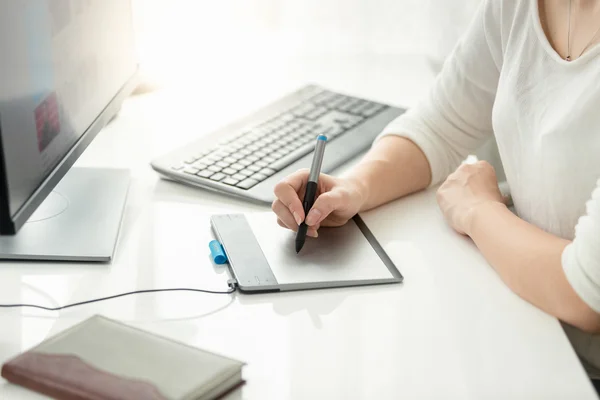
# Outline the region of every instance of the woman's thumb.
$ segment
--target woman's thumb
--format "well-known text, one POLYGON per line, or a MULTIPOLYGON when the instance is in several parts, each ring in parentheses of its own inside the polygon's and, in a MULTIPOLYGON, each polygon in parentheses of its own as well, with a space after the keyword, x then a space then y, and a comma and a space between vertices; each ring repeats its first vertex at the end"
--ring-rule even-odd
POLYGON ((310 226, 316 225, 320 223, 330 214, 341 206, 341 197, 335 191, 331 191, 322 194, 318 197, 313 206, 309 212, 305 220, 306 224, 310 226))

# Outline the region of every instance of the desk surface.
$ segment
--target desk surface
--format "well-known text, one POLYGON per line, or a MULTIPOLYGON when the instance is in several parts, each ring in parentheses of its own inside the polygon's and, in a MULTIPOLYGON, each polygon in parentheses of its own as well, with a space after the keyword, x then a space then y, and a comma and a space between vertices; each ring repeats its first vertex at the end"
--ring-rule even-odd
MULTIPOLYGON (((469 240, 453 232, 443 221, 430 190, 387 205, 363 215, 365 221, 399 267, 406 281, 399 285, 273 294, 231 296, 185 293, 169 293, 135 296, 52 313, 27 309, 0 311, 0 363, 96 312, 193 345, 246 361, 245 377, 248 383, 234 398, 255 399, 388 399, 393 398, 502 399, 597 398, 558 322, 517 297, 501 281, 469 240)), ((426 63, 409 59, 383 57, 374 59, 309 59, 289 62, 259 76, 240 75, 230 79, 226 87, 206 79, 186 86, 186 90, 171 89, 129 99, 118 118, 101 133, 78 162, 79 166, 130 167, 132 181, 116 258, 111 265, 0 262, 0 303, 20 301, 56 305, 137 289, 185 286, 225 290, 228 276, 224 268, 211 265, 208 248, 210 213, 262 211, 266 208, 159 179, 147 164, 150 159, 310 80, 333 88, 401 105, 412 105, 432 80, 426 63)), ((5 383, 0 383, 0 399, 36 399, 42 397, 5 383)))

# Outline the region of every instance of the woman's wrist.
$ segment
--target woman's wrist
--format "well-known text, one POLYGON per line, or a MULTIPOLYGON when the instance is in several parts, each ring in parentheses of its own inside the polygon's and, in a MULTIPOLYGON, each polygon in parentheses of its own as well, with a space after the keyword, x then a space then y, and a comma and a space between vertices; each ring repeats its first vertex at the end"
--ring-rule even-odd
POLYGON ((465 233, 472 238, 478 235, 481 231, 481 227, 488 226, 490 225, 486 223, 494 215, 502 214, 507 212, 512 214, 508 209, 504 203, 497 201, 490 200, 479 203, 471 208, 466 216, 465 227, 465 233))
POLYGON ((358 176, 354 175, 350 175, 343 178, 347 183, 349 185, 349 189, 353 195, 353 200, 357 206, 359 212, 364 211, 365 205, 367 204, 369 191, 367 183, 365 180, 358 176))

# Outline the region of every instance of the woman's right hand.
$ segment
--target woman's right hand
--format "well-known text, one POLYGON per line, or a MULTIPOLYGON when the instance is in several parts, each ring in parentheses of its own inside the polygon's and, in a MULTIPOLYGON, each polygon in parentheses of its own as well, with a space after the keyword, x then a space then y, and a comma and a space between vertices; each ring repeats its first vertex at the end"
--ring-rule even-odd
POLYGON ((309 174, 308 169, 303 169, 287 177, 275 186, 275 199, 271 207, 278 217, 278 225, 295 231, 304 220, 309 227, 307 236, 317 237, 320 226, 334 227, 343 225, 350 219, 359 212, 364 202, 363 190, 357 182, 346 178, 338 178, 323 174, 320 175, 318 182, 317 197, 312 208, 306 217, 306 222, 302 203, 309 174))

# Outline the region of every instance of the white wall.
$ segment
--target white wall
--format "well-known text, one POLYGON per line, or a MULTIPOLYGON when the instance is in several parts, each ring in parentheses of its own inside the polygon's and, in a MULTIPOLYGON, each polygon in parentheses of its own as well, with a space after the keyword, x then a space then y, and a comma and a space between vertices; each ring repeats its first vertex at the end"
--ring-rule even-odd
POLYGON ((134 0, 142 61, 147 66, 156 66, 168 60, 193 61, 196 54, 211 55, 215 57, 235 58, 268 54, 276 52, 282 55, 352 55, 411 54, 430 57, 439 63, 448 53, 466 27, 477 5, 482 0, 211 0, 134 0))

